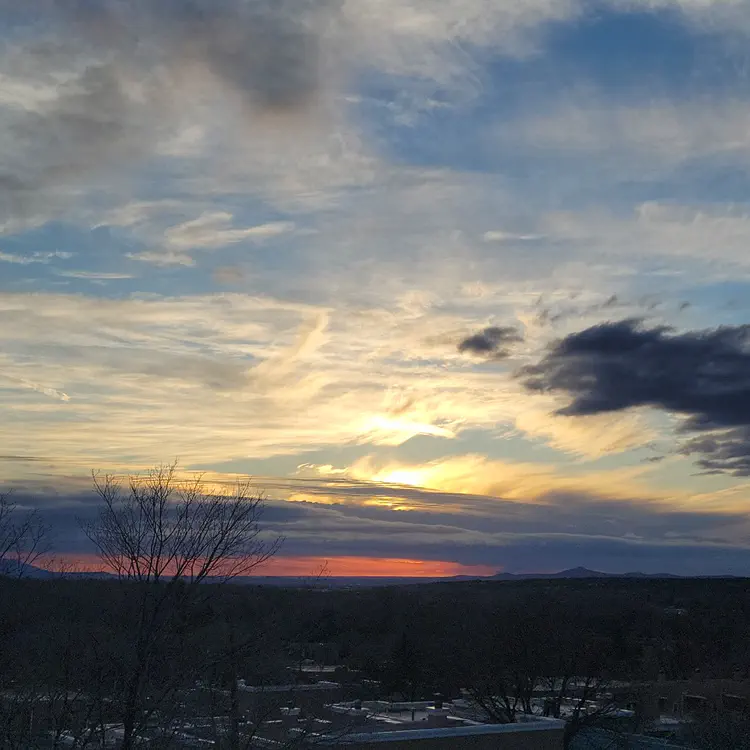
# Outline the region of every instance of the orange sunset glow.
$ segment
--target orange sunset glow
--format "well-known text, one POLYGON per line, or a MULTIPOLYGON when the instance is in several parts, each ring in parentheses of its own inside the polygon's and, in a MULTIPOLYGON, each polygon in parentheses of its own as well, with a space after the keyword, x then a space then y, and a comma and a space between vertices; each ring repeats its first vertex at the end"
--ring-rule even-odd
MULTIPOLYGON (((328 558, 309 556, 277 556, 255 570, 252 575, 267 576, 314 577, 323 571, 325 576, 347 577, 363 577, 367 576, 384 577, 413 577, 428 578, 467 575, 486 576, 497 572, 494 567, 483 565, 464 565, 457 562, 390 558, 342 556, 328 558)), ((76 572, 107 572, 106 566, 94 555, 64 556, 47 564, 47 568, 76 572)))
POLYGON ((493 567, 481 565, 464 565, 456 562, 423 560, 349 556, 335 557, 328 559, 320 557, 285 557, 281 556, 274 559, 257 571, 257 575, 301 576, 314 575, 325 566, 327 574, 335 576, 435 577, 461 575, 491 575, 496 572, 493 567))

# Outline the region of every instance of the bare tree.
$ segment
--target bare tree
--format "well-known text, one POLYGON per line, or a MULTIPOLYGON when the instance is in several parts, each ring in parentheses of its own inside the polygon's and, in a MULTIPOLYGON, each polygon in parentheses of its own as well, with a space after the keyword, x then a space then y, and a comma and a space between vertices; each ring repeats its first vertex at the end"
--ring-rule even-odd
POLYGON ((49 529, 44 523, 38 511, 34 509, 23 512, 11 501, 9 493, 0 494, 0 574, 20 577, 50 549, 49 529))
POLYGON ((488 718, 498 723, 515 723, 521 714, 528 714, 532 712, 532 700, 536 684, 536 677, 532 674, 516 668, 500 668, 492 675, 486 674, 477 677, 475 681, 469 684, 467 690, 473 701, 484 713, 488 718))
POLYGON ((302 585, 306 588, 317 588, 326 585, 326 581, 330 580, 331 574, 328 560, 324 560, 322 564, 317 567, 311 574, 303 578, 302 585))
POLYGON ((145 475, 129 477, 127 491, 123 492, 121 483, 115 476, 93 474, 94 487, 103 504, 98 519, 83 526, 85 533, 95 545, 105 566, 121 578, 146 583, 199 583, 210 578, 216 581, 225 581, 249 573, 276 553, 281 540, 265 542, 261 539, 259 522, 264 506, 264 496, 254 493, 248 481, 237 483, 232 495, 209 493, 202 476, 189 480, 180 480, 177 475, 177 465, 156 467, 145 475))
POLYGON ((237 482, 232 495, 211 492, 202 477, 180 480, 175 465, 155 467, 144 476, 130 476, 125 487, 115 476, 93 474, 94 486, 102 504, 98 519, 82 526, 105 566, 125 583, 131 583, 126 597, 132 608, 133 624, 120 666, 122 676, 119 699, 123 730, 121 750, 130 750, 157 711, 161 711, 178 688, 185 684, 189 671, 199 656, 195 634, 210 613, 207 603, 216 587, 201 584, 226 582, 250 572, 277 552, 281 539, 263 540, 259 523, 264 506, 264 496, 253 492, 249 482, 237 482))
POLYGON ((731 748, 735 750, 750 750, 750 718, 746 715, 734 715, 728 712, 706 712, 695 719, 690 725, 686 733, 691 746, 703 750, 720 750, 724 748, 731 748))
POLYGON ((548 602, 531 600, 523 602, 523 606, 499 611, 484 626, 484 640, 478 643, 465 686, 473 701, 486 716, 499 723, 514 723, 521 715, 539 713, 565 720, 564 748, 572 747, 575 739, 591 730, 606 730, 616 740, 619 736, 619 720, 618 701, 612 691, 612 675, 618 667, 610 659, 608 644, 595 638, 595 634, 577 620, 575 611, 548 602))
POLYGON ((571 747, 575 738, 591 729, 608 730, 613 742, 616 742, 620 735, 613 722, 618 712, 618 705, 610 691, 610 681, 600 676, 592 675, 577 677, 566 675, 559 678, 547 678, 543 683, 548 696, 545 706, 545 713, 555 718, 564 718, 566 722, 564 741, 564 748, 571 747), (563 705, 568 709, 563 713, 563 705))
POLYGON ((487 716, 498 723, 514 723, 520 715, 532 713, 532 699, 545 665, 543 650, 543 624, 531 606, 524 610, 506 612, 502 610, 495 612, 483 626, 482 640, 477 644, 477 653, 470 656, 472 667, 465 686, 476 705, 480 707, 487 716))

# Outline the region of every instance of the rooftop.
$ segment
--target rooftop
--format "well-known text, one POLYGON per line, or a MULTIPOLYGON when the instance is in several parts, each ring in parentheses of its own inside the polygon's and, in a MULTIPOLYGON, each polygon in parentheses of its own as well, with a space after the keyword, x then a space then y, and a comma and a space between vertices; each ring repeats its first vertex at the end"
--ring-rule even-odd
MULTIPOLYGON (((492 724, 462 723, 454 726, 409 728, 402 727, 394 728, 376 727, 369 731, 346 733, 343 738, 347 742, 354 742, 365 741, 369 743, 384 743, 405 740, 425 740, 435 738, 476 736, 562 730, 566 724, 561 720, 539 717, 529 719, 510 724, 492 724)), ((342 741, 341 735, 328 737, 324 735, 318 738, 318 742, 335 744, 342 741)))
POLYGON ((328 681, 320 681, 309 684, 304 683, 296 684, 267 685, 257 686, 247 685, 244 680, 238 680, 238 689, 241 691, 255 693, 278 693, 301 692, 332 690, 340 688, 341 684, 336 682, 328 681))
POLYGON ((333 734, 319 736, 317 740, 329 744, 335 744, 341 741, 343 735, 335 733, 348 723, 350 728, 344 735, 347 742, 365 741, 370 742, 393 742, 406 739, 427 739, 441 737, 460 737, 495 734, 558 730, 564 728, 564 721, 538 716, 524 716, 514 724, 497 724, 478 721, 475 713, 461 701, 447 702, 436 707, 432 702, 415 702, 357 701, 335 704, 329 707, 337 726, 333 734))

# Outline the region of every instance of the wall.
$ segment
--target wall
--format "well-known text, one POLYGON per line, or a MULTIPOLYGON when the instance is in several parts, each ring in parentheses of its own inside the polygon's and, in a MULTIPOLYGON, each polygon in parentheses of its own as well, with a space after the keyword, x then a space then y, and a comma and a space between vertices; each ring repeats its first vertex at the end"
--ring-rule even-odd
POLYGON ((644 717, 649 718, 657 718, 660 714, 669 715, 681 715, 690 713, 683 706, 683 695, 704 696, 707 700, 707 707, 719 710, 724 708, 721 698, 723 693, 745 697, 750 708, 750 681, 718 680, 696 680, 690 681, 669 682, 665 681, 655 683, 642 690, 642 706, 644 717), (666 704, 663 709, 659 707, 659 698, 666 698, 666 704), (677 711, 672 710, 677 706, 677 711))
POLYGON ((380 741, 362 741, 342 743, 341 747, 347 750, 563 750, 563 728, 541 731, 523 731, 457 736, 445 735, 427 738, 401 739, 386 742, 380 741))

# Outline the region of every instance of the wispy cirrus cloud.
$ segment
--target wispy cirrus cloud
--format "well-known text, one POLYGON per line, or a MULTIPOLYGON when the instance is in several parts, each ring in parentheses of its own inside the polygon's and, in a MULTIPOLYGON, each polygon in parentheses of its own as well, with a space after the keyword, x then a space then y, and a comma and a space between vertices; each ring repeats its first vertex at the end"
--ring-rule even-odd
POLYGON ((705 101, 677 99, 635 101, 627 104, 600 99, 576 101, 565 98, 558 107, 522 121, 522 129, 517 132, 505 125, 498 129, 498 137, 516 139, 520 137, 537 148, 546 149, 552 154, 605 159, 601 166, 609 168, 618 160, 622 172, 612 178, 627 178, 636 169, 641 175, 676 167, 685 162, 710 157, 739 158, 744 160, 750 157, 750 137, 748 133, 750 106, 743 97, 712 100, 707 93, 705 101))
POLYGON ((12 253, 8 253, 0 251, 0 262, 12 263, 17 265, 48 264, 57 259, 63 260, 67 260, 73 257, 73 253, 60 251, 46 252, 35 251, 28 254, 12 253))
MULTIPOLYGON (((345 488, 346 481, 371 482, 382 485, 377 493, 385 497, 393 487, 410 487, 454 495, 455 506, 443 505, 444 510, 454 512, 481 508, 481 500, 471 500, 469 496, 500 499, 505 502, 542 503, 554 502, 555 497, 569 495, 597 502, 640 502, 652 506, 691 507, 690 492, 677 493, 673 490, 658 492, 649 486, 649 466, 641 465, 605 470, 590 469, 584 472, 579 468, 536 462, 514 462, 490 458, 481 454, 458 454, 420 463, 411 463, 399 459, 366 455, 347 467, 338 468, 305 464, 299 466, 298 475, 307 478, 318 478, 333 485, 340 480, 345 488), (466 494, 466 505, 459 499, 466 494)), ((438 510, 441 499, 430 501, 429 492, 420 497, 424 510, 438 510)), ((403 498, 403 503, 408 505, 409 493, 396 492, 393 499, 403 498)))
POLYGON ((10 375, 9 374, 0 372, 0 380, 20 386, 60 401, 66 402, 70 401, 70 397, 65 393, 54 388, 48 387, 27 379, 10 375))
POLYGON ((89 271, 90 270, 68 270, 64 271, 58 271, 57 275, 66 278, 78 279, 96 281, 124 280, 134 278, 130 274, 119 272, 89 271))
POLYGON ((232 226, 232 214, 225 212, 206 212, 198 218, 167 229, 164 236, 166 246, 175 251, 182 251, 194 249, 216 249, 246 240, 260 241, 281 235, 294 229, 292 222, 270 222, 250 227, 238 228, 232 226))
POLYGON ((195 265, 195 260, 188 254, 170 251, 165 252, 153 251, 144 251, 137 253, 131 253, 127 254, 128 258, 139 261, 152 264, 159 267, 182 266, 191 267, 195 265))
MULTIPOLYGON (((456 350, 453 335, 440 345, 427 341, 435 332, 436 318, 429 308, 393 318, 383 310, 338 312, 325 308, 239 294, 199 297, 104 300, 72 295, 0 295, 0 330, 8 373, 19 372, 30 358, 37 368, 74 397, 87 424, 107 421, 118 424, 111 454, 136 451, 144 458, 166 452, 191 460, 224 460, 251 452, 258 456, 303 451, 316 444, 367 443, 399 446, 418 434, 451 440, 468 429, 544 429, 523 421, 532 403, 506 371, 471 369, 456 350), (145 441, 141 426, 144 414, 164 428, 145 441), (249 432, 241 415, 252 412, 254 427, 249 432), (174 429, 191 412, 195 424, 174 429), (410 352, 410 359, 394 365, 401 352, 410 352), (210 449, 205 442, 210 433, 214 442, 210 449), (425 361, 412 359, 418 350, 425 361)), ((49 431, 41 422, 24 430, 29 447, 36 441, 86 455, 103 450, 101 441, 72 416, 49 431)), ((560 429, 557 440, 568 449, 592 443, 589 425, 560 429)), ((30 416, 36 405, 4 402, 19 420, 30 416)), ((466 320, 456 313, 440 323, 448 329, 467 329, 466 320)))

